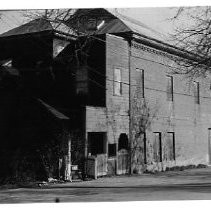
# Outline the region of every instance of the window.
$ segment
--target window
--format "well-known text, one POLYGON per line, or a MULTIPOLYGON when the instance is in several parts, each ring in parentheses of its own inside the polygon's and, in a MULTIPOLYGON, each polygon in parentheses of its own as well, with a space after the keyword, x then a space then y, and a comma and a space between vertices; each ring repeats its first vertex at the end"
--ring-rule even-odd
POLYGON ((122 79, 121 70, 119 69, 114 69, 114 95, 116 95, 121 96, 122 94, 122 79))
POLYGON ((108 144, 108 156, 111 157, 115 157, 116 155, 116 143, 112 144, 108 144))
POLYGON ((142 69, 136 69, 137 75, 137 85, 136 83, 137 87, 138 93, 141 98, 144 98, 144 70, 142 69))
POLYGON ((121 133, 118 141, 118 150, 125 149, 127 150, 128 148, 128 137, 126 133, 121 133))
POLYGON ((143 150, 144 154, 144 163, 147 164, 147 153, 146 149, 147 151, 146 146, 146 133, 144 132, 140 134, 141 139, 141 143, 142 141, 144 145, 143 146, 144 152, 143 150))
POLYGON ((173 101, 173 76, 171 76, 167 75, 167 92, 166 90, 167 94, 167 101, 173 101))
POLYGON ((200 104, 200 95, 199 82, 194 82, 194 100, 196 104, 200 104))
POLYGON ((169 161, 167 160, 169 160, 173 161, 171 160, 175 160, 175 133, 173 132, 168 132, 166 138, 166 149, 165 153, 164 157, 165 155, 165 160, 169 161))
POLYGON ((144 144, 144 163, 147 164, 147 153, 146 140, 146 134, 144 131, 143 136, 144 134, 144 140, 143 138, 144 144))
POLYGON ((153 149, 153 160, 156 162, 162 162, 162 149, 161 136, 161 132, 154 132, 154 136, 153 149))

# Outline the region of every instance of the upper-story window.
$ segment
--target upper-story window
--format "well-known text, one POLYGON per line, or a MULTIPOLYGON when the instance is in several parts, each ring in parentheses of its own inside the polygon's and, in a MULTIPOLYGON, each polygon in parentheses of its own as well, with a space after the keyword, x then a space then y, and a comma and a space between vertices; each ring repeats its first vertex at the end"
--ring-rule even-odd
POLYGON ((137 85, 136 83, 137 87, 138 93, 141 98, 144 98, 144 70, 142 69, 136 69, 137 75, 137 85))
POLYGON ((167 95, 167 101, 173 101, 173 76, 168 75, 166 76, 167 80, 167 91, 166 89, 167 95))
POLYGON ((200 104, 200 87, 199 82, 196 82, 195 80, 194 85, 194 100, 196 104, 200 104))
POLYGON ((114 95, 116 95, 121 96, 122 94, 122 74, 121 69, 117 68, 115 68, 114 71, 114 95))

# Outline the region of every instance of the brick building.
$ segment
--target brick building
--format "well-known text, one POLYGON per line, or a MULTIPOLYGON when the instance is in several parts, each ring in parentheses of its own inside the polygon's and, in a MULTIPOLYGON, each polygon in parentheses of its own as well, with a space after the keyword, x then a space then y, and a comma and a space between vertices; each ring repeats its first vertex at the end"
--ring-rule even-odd
MULTIPOLYGON (((173 60, 178 56, 187 58, 185 53, 161 40, 156 32, 148 27, 135 21, 113 13, 104 9, 83 9, 77 11, 72 19, 65 24, 72 26, 76 25, 81 38, 51 28, 20 33, 17 28, 0 36, 1 44, 11 51, 1 52, 1 60, 12 59, 13 66, 22 73, 27 88, 33 95, 56 119, 60 118, 65 121, 65 129, 69 136, 66 140, 71 138, 71 148, 72 164, 77 164, 84 169, 86 174, 94 176, 100 176, 110 174, 121 174, 129 172, 138 172, 160 170, 166 170, 167 167, 203 164, 209 164, 211 157, 210 151, 211 111, 211 98, 210 79, 197 80, 193 82, 182 76, 172 74, 172 69, 178 67, 173 60), (12 49, 12 40, 19 41, 19 51, 12 49), (48 40, 48 46, 43 51, 43 36, 48 40), (44 68, 52 77, 44 76, 44 68), (29 57, 27 53, 29 49, 34 51, 29 57), (32 48, 39 42, 40 48, 32 48), (28 67, 24 64, 28 58, 28 67), (41 79, 45 78, 41 84, 41 79)), ((51 124, 42 128, 51 132, 51 124)), ((36 107, 34 102, 29 101, 36 107)), ((34 21, 34 26, 38 23, 34 21)))

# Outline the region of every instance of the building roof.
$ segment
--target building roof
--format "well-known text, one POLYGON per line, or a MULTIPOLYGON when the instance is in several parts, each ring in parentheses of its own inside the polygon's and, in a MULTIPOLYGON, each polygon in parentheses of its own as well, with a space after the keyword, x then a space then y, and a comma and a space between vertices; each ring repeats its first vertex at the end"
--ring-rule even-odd
POLYGON ((125 16, 118 12, 114 9, 105 9, 95 8, 93 9, 78 9, 73 15, 69 22, 68 20, 67 24, 61 23, 56 23, 49 20, 43 18, 39 18, 31 21, 18 27, 12 29, 0 35, 0 37, 5 37, 21 35, 47 31, 55 31, 63 33, 72 35, 76 35, 72 29, 66 25, 73 20, 79 18, 83 16, 100 17, 107 17, 107 18, 104 24, 100 29, 95 32, 95 34, 116 33, 129 32, 133 32, 162 41, 167 41, 166 37, 162 34, 151 28, 145 24, 139 21, 127 16, 125 16))
MULTIPOLYGON (((0 38, 5 37, 16 36, 26 34, 32 34, 38 32, 50 31, 54 31, 56 35, 61 35, 57 33, 61 33, 62 37, 64 33, 66 37, 71 35, 71 38, 76 37, 77 33, 74 33, 74 30, 77 31, 77 28, 73 28, 77 20, 87 16, 93 18, 97 17, 102 20, 105 19, 104 23, 99 27, 97 31, 93 31, 94 35, 100 34, 104 34, 108 33, 115 34, 121 33, 130 32, 134 33, 149 40, 153 40, 158 45, 168 45, 168 47, 174 48, 178 51, 178 48, 168 41, 168 37, 164 35, 153 29, 147 25, 137 20, 127 16, 122 15, 114 9, 105 9, 96 8, 92 9, 78 9, 64 25, 64 23, 58 24, 59 23, 54 23, 48 20, 40 18, 27 23, 11 30, 0 35, 0 38)), ((82 32, 82 36, 87 35, 82 32)))
MULTIPOLYGON (((131 17, 125 16, 115 10, 111 9, 105 9, 109 12, 114 16, 117 18, 132 32, 138 33, 138 34, 146 36, 152 38, 162 41, 166 41, 167 40, 166 36, 157 31, 153 29, 149 26, 138 20, 134 19, 131 17)), ((117 29, 119 29, 118 26, 117 29)))
POLYGON ((74 20, 79 19, 84 16, 88 16, 92 18, 105 18, 105 21, 103 25, 98 30, 93 33, 96 34, 117 33, 132 32, 137 33, 141 35, 161 41, 167 41, 167 40, 166 36, 155 30, 150 27, 142 22, 132 18, 132 17, 125 16, 114 9, 103 9, 96 8, 92 9, 78 9, 70 20, 66 22, 71 26, 71 22, 72 20, 74 24, 74 20))
POLYGON ((68 34, 73 34, 73 32, 69 27, 62 23, 55 23, 45 19, 41 18, 39 18, 31 21, 18 27, 12 29, 0 35, 0 37, 4 37, 15 36, 19 35, 30 34, 47 31, 56 31, 68 34))

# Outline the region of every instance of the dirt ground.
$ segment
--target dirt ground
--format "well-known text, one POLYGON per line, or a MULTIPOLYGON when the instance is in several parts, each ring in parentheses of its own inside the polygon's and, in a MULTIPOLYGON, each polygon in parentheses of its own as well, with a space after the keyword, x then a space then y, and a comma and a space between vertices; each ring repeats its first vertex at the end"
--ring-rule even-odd
POLYGON ((159 173, 154 175, 150 174, 127 176, 120 176, 99 178, 99 179, 90 181, 56 184, 51 184, 40 188, 36 187, 30 187, 10 189, 0 189, 0 203, 17 203, 58 202, 82 202, 105 201, 138 201, 161 200, 211 200, 211 167, 208 168, 198 169, 192 169, 183 171, 173 172, 172 171, 159 173))

